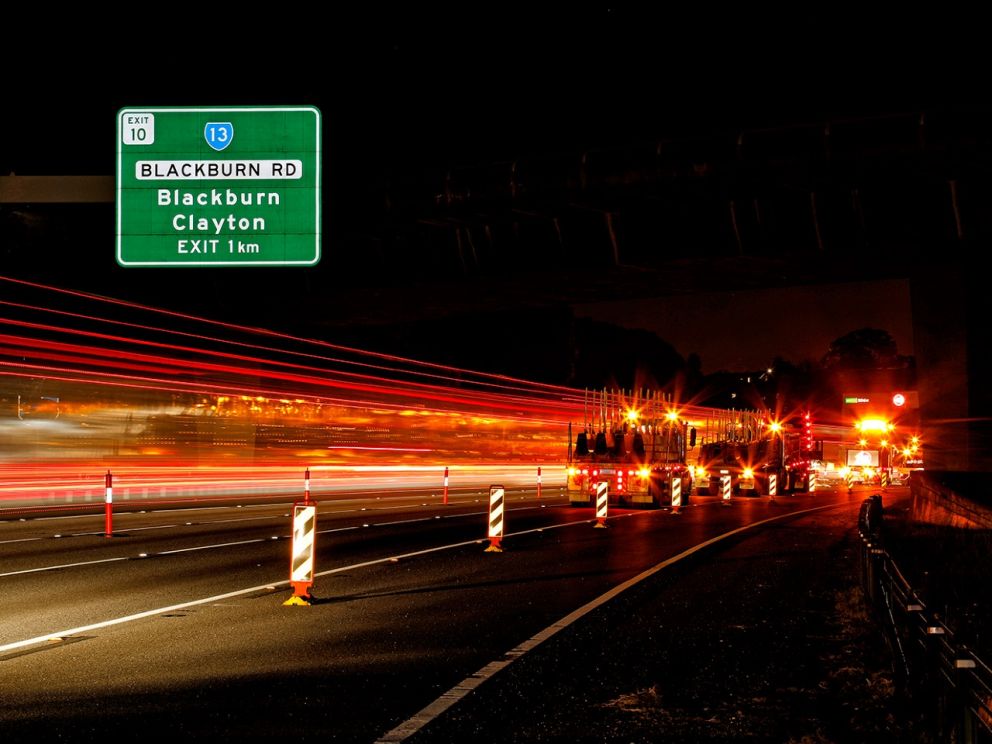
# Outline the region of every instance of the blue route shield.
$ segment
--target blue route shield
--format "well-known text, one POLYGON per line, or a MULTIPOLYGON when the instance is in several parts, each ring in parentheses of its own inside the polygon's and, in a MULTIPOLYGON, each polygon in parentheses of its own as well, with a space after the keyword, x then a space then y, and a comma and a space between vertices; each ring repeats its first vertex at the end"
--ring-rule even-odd
POLYGON ((229 122, 206 122, 204 130, 204 137, 208 145, 213 149, 217 151, 221 151, 228 147, 233 139, 233 124, 229 122))

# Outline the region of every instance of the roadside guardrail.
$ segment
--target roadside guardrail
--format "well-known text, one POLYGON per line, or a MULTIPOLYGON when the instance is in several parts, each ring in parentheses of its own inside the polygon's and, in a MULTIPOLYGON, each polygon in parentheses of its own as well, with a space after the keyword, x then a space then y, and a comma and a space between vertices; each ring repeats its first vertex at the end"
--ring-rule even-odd
POLYGON ((877 494, 861 502, 858 525, 862 540, 861 580, 866 596, 884 622, 897 657, 897 670, 913 705, 932 714, 924 717, 934 725, 936 740, 974 744, 992 743, 992 670, 987 659, 983 659, 922 600, 885 548, 882 538, 882 498, 877 494))

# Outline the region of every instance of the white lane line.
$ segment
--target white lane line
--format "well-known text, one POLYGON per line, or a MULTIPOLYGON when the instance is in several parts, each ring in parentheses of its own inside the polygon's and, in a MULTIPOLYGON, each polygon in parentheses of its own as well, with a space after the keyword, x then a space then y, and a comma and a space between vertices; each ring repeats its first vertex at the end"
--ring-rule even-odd
MULTIPOLYGON (((222 509, 226 510, 240 507, 229 505, 214 505, 216 506, 193 507, 184 507, 153 509, 150 508, 145 511, 157 513, 170 513, 177 512, 182 513, 200 511, 213 511, 222 509)), ((275 506, 280 504, 273 504, 270 506, 275 506)), ((127 512, 120 512, 123 514, 129 513, 127 512)), ((130 502, 123 502, 127 504, 130 502)))
POLYGON ((510 664, 589 613, 603 605, 625 591, 671 565, 692 555, 698 551, 741 532, 781 519, 826 509, 851 506, 847 503, 822 506, 783 514, 740 527, 712 538, 696 545, 675 556, 671 557, 618 585, 559 620, 504 654, 503 658, 490 663, 452 688, 413 716, 378 739, 375 744, 394 744, 404 741, 465 697, 472 691, 504 669, 510 664))
POLYGON ((74 567, 87 566, 104 563, 115 562, 129 560, 131 557, 117 557, 112 558, 90 561, 48 566, 9 572, 4 573, 0 573, 0 578, 33 573, 42 572, 74 567))
MULTIPOLYGON (((350 526, 335 528, 331 528, 324 530, 318 530, 316 534, 327 534, 341 532, 358 530, 363 528, 365 526, 354 525, 350 526)), ((281 539, 287 539, 291 536, 286 536, 281 539)))
MULTIPOLYGON (((0 645, 0 654, 15 650, 101 629, 196 606, 212 603, 261 591, 268 591, 277 587, 289 585, 290 581, 286 579, 257 586, 155 609, 79 627, 53 632, 23 640, 0 645)), ((315 578, 326 576, 375 565, 389 563, 438 552, 482 543, 484 539, 474 539, 362 562, 315 573, 315 578)), ((587 524, 589 519, 576 522, 567 522, 549 526, 544 529, 550 529, 587 524)), ((47 569, 30 569, 19 573, 27 573, 47 569)), ((114 558, 109 561, 128 560, 128 558, 114 558)), ((506 535, 511 536, 526 533, 520 532, 506 535)))
POLYGON ((266 542, 270 542, 272 538, 259 538, 249 540, 237 541, 219 544, 206 545, 158 552, 150 555, 158 556, 171 555, 220 548, 242 545, 266 542))
POLYGON ((198 521, 192 524, 197 526, 206 525, 233 523, 256 521, 267 521, 277 519, 282 519, 286 516, 285 512, 282 514, 260 517, 234 518, 230 519, 198 521))
MULTIPOLYGON (((270 542, 274 539, 271 537, 199 546, 158 552, 140 556, 130 556, 40 567, 0 574, 0 578, 23 574, 49 571, 75 567, 82 567, 104 563, 156 556, 162 556, 216 549, 249 544, 270 542)), ((434 521, 434 517, 400 521, 349 526, 318 531, 318 534, 325 534, 363 529, 367 527, 392 525, 416 522, 434 521)), ((72 537, 99 535, 106 534, 102 531, 97 532, 73 533, 72 537)), ((144 529, 161 529, 178 525, 127 529, 128 532, 144 529)), ((509 534, 507 536, 527 534, 539 530, 533 529, 509 534)), ((8 542, 31 541, 48 538, 26 538, 8 542)), ((573 522, 538 529, 551 529, 557 526, 567 526, 573 522)), ((290 535, 278 535, 279 540, 289 539, 290 535)), ((478 516, 475 514, 447 515, 448 516, 478 516)), ((516 510, 523 510, 534 507, 522 507, 516 510)))
POLYGON ((37 541, 45 539, 48 539, 47 535, 46 537, 40 537, 24 538, 5 540, 0 540, 0 544, 7 544, 25 542, 33 541, 37 541))
MULTIPOLYGON (((119 532, 133 532, 166 529, 178 527, 180 525, 155 525, 157 526, 135 527, 126 528, 123 530, 119 530, 119 532)), ((107 533, 103 530, 96 531, 77 533, 72 533, 70 537, 77 537, 99 535, 104 535, 107 533)))
POLYGON ((375 523, 374 526, 390 526, 404 524, 409 524, 429 521, 433 521, 435 517, 425 517, 423 518, 417 518, 404 520, 400 520, 387 522, 375 523))
MULTIPOLYGON (((476 512, 467 512, 455 514, 441 514, 434 516, 387 522, 375 523, 370 523, 370 526, 388 526, 421 522, 435 521, 438 517, 445 518, 460 518, 477 517, 488 515, 488 511, 480 511, 476 512)), ((523 506, 505 509, 505 512, 511 512, 537 510, 543 507, 533 506, 523 506)), ((536 531, 535 529, 511 533, 506 536, 526 534, 536 531)), ((583 522, 590 520, 580 520, 583 522)))

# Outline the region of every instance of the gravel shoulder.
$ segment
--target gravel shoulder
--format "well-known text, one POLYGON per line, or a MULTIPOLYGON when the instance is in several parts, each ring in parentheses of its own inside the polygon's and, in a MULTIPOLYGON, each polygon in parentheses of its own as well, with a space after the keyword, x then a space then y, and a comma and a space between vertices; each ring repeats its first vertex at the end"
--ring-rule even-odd
POLYGON ((710 742, 755 741, 782 742, 919 741, 904 723, 888 646, 864 599, 859 583, 858 499, 849 506, 778 522, 723 542, 710 551, 661 571, 527 654, 411 738, 411 742, 445 742, 477 739, 514 742, 710 742))

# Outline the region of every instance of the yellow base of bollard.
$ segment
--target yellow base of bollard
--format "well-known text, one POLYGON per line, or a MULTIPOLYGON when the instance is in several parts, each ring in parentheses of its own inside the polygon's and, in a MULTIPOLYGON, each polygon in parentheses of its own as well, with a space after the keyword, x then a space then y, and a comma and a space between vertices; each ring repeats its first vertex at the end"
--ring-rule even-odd
POLYGON ((283 603, 283 606, 311 606, 313 603, 313 596, 303 596, 295 595, 283 603))
POLYGON ((483 552, 503 552, 503 550, 498 543, 491 543, 483 552))
POLYGON ((595 523, 594 528, 607 528, 607 525, 605 524, 605 520, 601 519, 598 519, 596 525, 595 523))
POLYGON ((675 516, 677 516, 681 515, 680 507, 672 507, 671 510, 671 514, 675 516))

